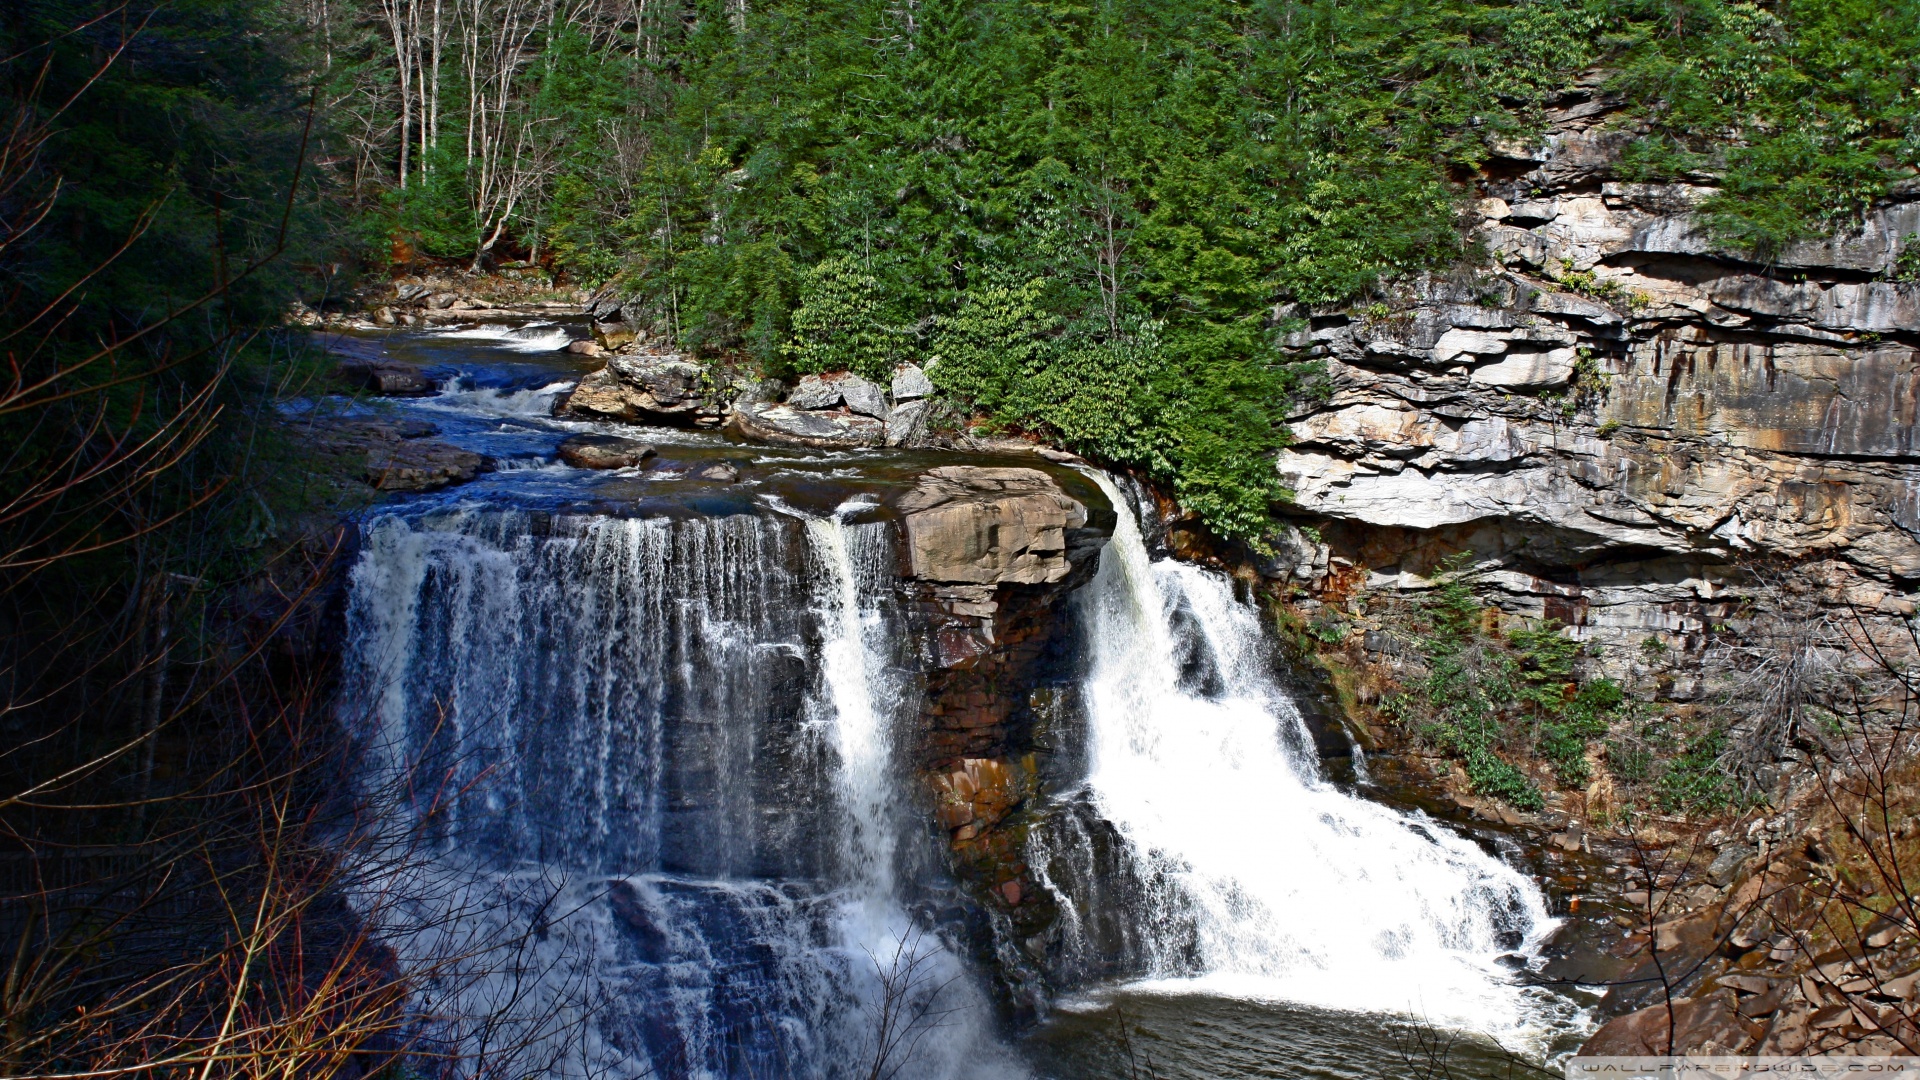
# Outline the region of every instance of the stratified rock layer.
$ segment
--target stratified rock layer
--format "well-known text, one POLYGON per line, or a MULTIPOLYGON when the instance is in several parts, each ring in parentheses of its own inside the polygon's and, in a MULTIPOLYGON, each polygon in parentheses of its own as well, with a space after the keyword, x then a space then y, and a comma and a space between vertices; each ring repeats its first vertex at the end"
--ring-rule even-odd
MULTIPOLYGON (((1336 605, 1365 589, 1425 589, 1440 558, 1462 548, 1474 550, 1497 603, 1518 615, 1556 618, 1597 643, 1635 647, 1650 638, 1695 655, 1714 626, 1738 628, 1773 609, 1744 569, 1764 560, 1795 562, 1826 603, 1891 617, 1912 612, 1920 573, 1920 460, 1914 456, 1920 392, 1920 283, 1893 281, 1917 254, 1920 202, 1887 202, 1839 237, 1791 246, 1764 261, 1712 240, 1695 211, 1712 187, 1624 183, 1615 168, 1625 134, 1599 126, 1612 104, 1577 94, 1550 115, 1558 122, 1540 147, 1501 146, 1504 162, 1483 181, 1483 235, 1500 264, 1482 272, 1404 282, 1385 305, 1282 311, 1309 324, 1287 340, 1295 355, 1325 362, 1330 393, 1291 421, 1296 441, 1277 461, 1306 531, 1287 531, 1266 568, 1336 605)), ((1619 667, 1630 649, 1606 650, 1602 663, 1619 667)))

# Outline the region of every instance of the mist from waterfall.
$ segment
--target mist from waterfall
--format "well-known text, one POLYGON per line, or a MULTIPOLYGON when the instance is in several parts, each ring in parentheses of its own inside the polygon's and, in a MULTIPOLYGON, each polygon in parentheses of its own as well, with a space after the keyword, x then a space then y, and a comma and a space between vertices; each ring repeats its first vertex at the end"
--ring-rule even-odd
MULTIPOLYGON (((1320 777, 1312 741, 1297 710, 1274 680, 1257 610, 1237 599, 1226 576, 1175 560, 1151 560, 1126 498, 1105 475, 1096 477, 1120 512, 1116 532, 1082 598, 1088 665, 1083 686, 1089 745, 1084 797, 1098 825, 1114 832, 1139 894, 1124 938, 1146 986, 1171 992, 1201 992, 1346 1010, 1393 1012, 1528 1043, 1543 1035, 1554 1000, 1515 984, 1510 967, 1553 927, 1538 890, 1526 877, 1441 826, 1344 793, 1320 777)), ((1034 861, 1053 863, 1055 887, 1063 876, 1094 889, 1113 873, 1094 866, 1064 875, 1062 862, 1093 857, 1097 837, 1053 843, 1034 861)), ((1087 912, 1092 905, 1065 897, 1068 912, 1087 912)), ((1098 948, 1091 938, 1068 947, 1098 948)))

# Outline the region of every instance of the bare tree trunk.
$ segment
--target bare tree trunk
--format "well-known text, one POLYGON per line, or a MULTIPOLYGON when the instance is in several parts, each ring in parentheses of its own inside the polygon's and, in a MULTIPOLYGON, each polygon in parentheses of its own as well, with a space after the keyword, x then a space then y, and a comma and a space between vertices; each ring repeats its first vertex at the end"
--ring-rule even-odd
POLYGON ((434 0, 431 33, 431 72, 428 103, 428 146, 437 149, 439 136, 440 92, 440 78, 444 40, 442 21, 442 0, 434 0))
POLYGON ((405 0, 382 0, 382 10, 388 23, 394 46, 397 83, 400 99, 398 183, 402 191, 406 189, 409 171, 409 152, 412 121, 410 84, 411 80, 411 67, 409 61, 410 36, 408 32, 405 0))
POLYGON ((470 169, 475 156, 476 144, 476 130, 480 123, 479 100, 479 27, 481 16, 481 0, 473 0, 472 14, 468 20, 464 62, 468 87, 465 162, 470 169))
POLYGON ((420 7, 420 0, 408 0, 410 31, 413 47, 410 58, 414 66, 413 84, 418 101, 415 125, 415 133, 418 145, 415 167, 416 174, 424 180, 428 165, 427 156, 427 62, 426 51, 421 40, 424 27, 420 7))

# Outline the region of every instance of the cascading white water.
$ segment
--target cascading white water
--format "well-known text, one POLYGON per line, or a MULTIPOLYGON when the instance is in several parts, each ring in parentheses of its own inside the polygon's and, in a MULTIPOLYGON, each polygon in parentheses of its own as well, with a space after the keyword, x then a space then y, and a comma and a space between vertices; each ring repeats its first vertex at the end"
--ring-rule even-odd
POLYGON ((416 400, 415 408, 461 414, 481 419, 496 420, 506 418, 529 419, 551 422, 555 401, 574 387, 572 380, 550 382, 536 387, 503 388, 475 386, 469 377, 452 378, 437 394, 416 400))
MULTIPOLYGON (((850 527, 837 515, 805 522, 809 541, 821 568, 815 604, 824 633, 820 659, 825 695, 823 720, 837 758, 836 785, 845 817, 843 851, 849 883, 867 926, 861 940, 873 941, 884 929, 894 898, 895 832, 891 725, 876 696, 878 619, 862 601, 861 576, 856 566, 850 527)), ((879 532, 887 527, 878 524, 855 528, 879 532)), ((862 554, 876 549, 871 542, 859 546, 862 554)))
POLYGON ((863 1069, 877 1060, 879 1075, 977 1080, 1024 1075, 991 1034, 986 1004, 969 980, 963 963, 935 936, 918 927, 902 905, 895 874, 900 828, 894 746, 895 708, 903 694, 887 680, 887 628, 873 598, 892 583, 889 524, 848 525, 846 516, 872 504, 858 499, 825 518, 808 518, 805 525, 815 564, 813 608, 822 631, 820 723, 835 754, 834 776, 841 814, 840 861, 842 865, 839 937, 868 1028, 852 1040, 879 1039, 863 1069))
POLYGON ((519 326, 483 325, 460 329, 435 331, 432 336, 437 338, 488 343, 500 348, 522 353, 547 353, 565 349, 573 337, 564 329, 551 323, 530 323, 519 326))
POLYGON ((1535 944, 1553 925, 1537 889, 1525 877, 1443 828, 1345 794, 1319 777, 1310 739, 1297 711, 1268 674, 1257 612, 1236 600, 1227 578, 1190 565, 1151 560, 1125 498, 1106 477, 1096 477, 1120 514, 1115 534, 1086 595, 1090 664, 1085 683, 1090 745, 1088 789, 1095 812, 1117 831, 1149 896, 1136 917, 1150 985, 1348 1010, 1401 1013, 1515 1040, 1532 1040, 1548 1002, 1517 985, 1496 959, 1535 944))
POLYGON ((787 513, 684 520, 554 516, 468 507, 378 518, 367 527, 349 601, 348 709, 370 755, 364 794, 386 800, 389 827, 364 861, 355 906, 423 989, 422 1006, 440 1016, 421 1032, 453 1058, 485 1053, 490 1071, 558 1077, 660 1077, 708 1080, 774 1076, 827 1080, 867 1076, 880 1017, 891 1014, 899 1037, 885 1052, 888 1074, 934 1080, 1021 1076, 993 1035, 988 1008, 958 958, 908 914, 896 877, 903 824, 892 735, 906 694, 891 661, 892 527, 843 520, 869 504, 857 501, 825 520, 787 513))
POLYGON ((380 830, 351 850, 361 873, 351 895, 357 909, 417 985, 424 1048, 448 1057, 452 1076, 475 1070, 525 1076, 720 1078, 779 1075, 831 1080, 835 1062, 859 1053, 845 1018, 860 1009, 842 951, 820 948, 839 931, 839 903, 815 882, 824 860, 810 808, 824 792, 798 715, 806 604, 791 571, 791 527, 751 515, 686 521, 545 515, 474 507, 376 518, 366 529, 349 599, 346 709, 368 753, 360 793, 385 813, 380 830))

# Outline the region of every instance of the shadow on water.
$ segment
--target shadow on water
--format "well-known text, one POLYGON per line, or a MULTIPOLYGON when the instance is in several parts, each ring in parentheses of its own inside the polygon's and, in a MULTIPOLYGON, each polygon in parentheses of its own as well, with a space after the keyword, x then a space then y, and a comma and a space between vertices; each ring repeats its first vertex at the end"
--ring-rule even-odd
POLYGON ((1022 1044, 1038 1075, 1049 1080, 1203 1080, 1270 1077, 1291 1080, 1377 1080, 1396 1077, 1465 1080, 1505 1080, 1554 1075, 1520 1064, 1485 1039, 1418 1025, 1382 1015, 1324 1011, 1291 1004, 1258 1002, 1201 995, 1169 995, 1122 991, 1057 1012, 1022 1044))

